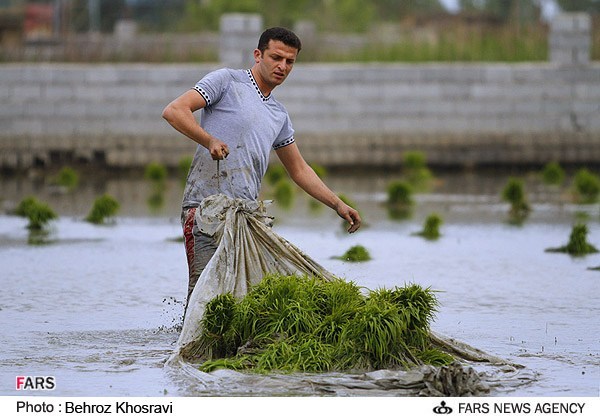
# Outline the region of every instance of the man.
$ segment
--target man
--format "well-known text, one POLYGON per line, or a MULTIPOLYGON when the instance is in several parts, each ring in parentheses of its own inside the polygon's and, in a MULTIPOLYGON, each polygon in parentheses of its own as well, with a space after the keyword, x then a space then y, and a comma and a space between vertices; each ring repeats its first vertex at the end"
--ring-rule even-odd
POLYGON ((295 142, 290 118, 284 107, 272 95, 272 91, 285 80, 291 71, 301 48, 301 42, 294 33, 284 28, 276 27, 264 31, 254 52, 255 63, 250 70, 222 69, 209 73, 191 89, 172 101, 164 110, 162 116, 177 130, 199 144, 189 171, 182 204, 182 221, 189 272, 188 301, 198 278, 215 251, 217 246, 212 237, 202 234, 194 223, 194 214, 201 201, 208 196, 221 193, 233 198, 257 199, 263 177, 267 169, 270 151, 274 149, 292 180, 309 194, 334 210, 349 223, 348 232, 353 233, 360 227, 361 219, 357 211, 340 200, 320 179, 302 157, 295 142), (197 122, 192 112, 203 109, 201 126, 197 122), (215 161, 222 161, 219 173, 215 161))

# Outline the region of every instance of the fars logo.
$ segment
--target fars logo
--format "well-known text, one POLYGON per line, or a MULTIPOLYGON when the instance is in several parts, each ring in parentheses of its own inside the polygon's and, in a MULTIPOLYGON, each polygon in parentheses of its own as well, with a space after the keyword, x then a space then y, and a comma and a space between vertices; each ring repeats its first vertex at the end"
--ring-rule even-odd
POLYGON ((55 389, 55 376, 16 376, 16 390, 51 390, 55 389))

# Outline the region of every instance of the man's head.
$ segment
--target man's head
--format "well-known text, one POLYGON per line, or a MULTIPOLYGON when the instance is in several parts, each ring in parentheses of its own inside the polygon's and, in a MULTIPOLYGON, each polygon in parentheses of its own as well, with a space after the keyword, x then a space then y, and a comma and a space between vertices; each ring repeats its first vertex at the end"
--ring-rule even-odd
POLYGON ((271 40, 280 41, 284 44, 297 50, 299 53, 301 49, 301 41, 294 32, 285 28, 281 27, 274 27, 266 30, 260 36, 257 48, 262 54, 266 50, 271 40))
POLYGON ((294 33, 287 29, 279 27, 275 27, 267 30, 261 35, 258 46, 254 51, 254 55, 255 63, 252 69, 255 78, 263 94, 268 95, 277 86, 283 83, 291 71, 296 60, 297 55, 301 47, 300 40, 294 33))

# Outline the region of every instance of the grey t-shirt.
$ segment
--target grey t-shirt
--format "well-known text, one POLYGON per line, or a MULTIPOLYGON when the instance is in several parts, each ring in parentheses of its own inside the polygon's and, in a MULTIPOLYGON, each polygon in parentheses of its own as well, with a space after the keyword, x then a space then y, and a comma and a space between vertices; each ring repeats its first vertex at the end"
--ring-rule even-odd
POLYGON ((183 196, 183 208, 196 207, 205 197, 222 192, 229 197, 240 198, 257 199, 260 189, 262 179, 267 169, 271 149, 278 149, 294 142, 294 133, 289 116, 283 105, 270 95, 266 97, 262 94, 250 70, 221 69, 210 73, 200 80, 193 88, 203 97, 207 104, 201 115, 201 125, 208 133, 228 144, 230 155, 219 163, 219 173, 217 173, 217 163, 204 146, 198 146, 189 172, 183 196))

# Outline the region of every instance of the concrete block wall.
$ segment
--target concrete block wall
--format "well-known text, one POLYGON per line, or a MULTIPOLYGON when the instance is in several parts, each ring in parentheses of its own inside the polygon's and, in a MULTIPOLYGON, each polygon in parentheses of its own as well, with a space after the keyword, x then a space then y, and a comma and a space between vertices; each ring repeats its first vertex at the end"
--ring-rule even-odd
MULTIPOLYGON (((431 164, 460 165, 495 164, 536 164, 554 160, 570 163, 600 162, 600 63, 574 67, 547 63, 543 64, 331 64, 324 65, 298 64, 286 82, 275 90, 274 95, 285 104, 292 117, 298 144, 307 160, 330 166, 359 165, 395 166, 400 163, 403 151, 419 149, 425 151, 431 164)), ((24 169, 31 166, 91 161, 117 167, 142 166, 152 161, 159 161, 175 167, 181 158, 193 153, 195 144, 172 129, 161 117, 162 110, 169 101, 193 86, 195 82, 219 65, 116 65, 2 64, 0 68, 0 168, 24 169)))
POLYGON ((63 161, 89 161, 116 166, 137 166, 156 160, 175 166, 180 158, 193 152, 193 143, 173 136, 160 116, 162 110, 169 101, 189 88, 204 74, 214 67, 183 65, 162 66, 137 64, 131 65, 86 65, 62 64, 32 65, 8 64, 0 65, 0 167, 25 168, 32 165, 47 165, 63 161))
POLYGON ((426 149, 430 161, 444 164, 542 163, 549 158, 571 162, 594 159, 600 163, 600 65, 591 65, 574 69, 551 64, 478 64, 374 65, 316 65, 294 70, 286 85, 276 92, 291 114, 299 137, 303 140, 306 159, 330 159, 331 163, 359 164, 361 160, 369 159, 377 164, 393 164, 407 148, 426 149), (351 146, 355 151, 334 151, 351 146), (322 148, 332 148, 324 154, 322 148), (340 154, 346 154, 341 162, 340 154))
POLYGON ((567 13, 557 15, 552 21, 550 27, 549 46, 551 62, 566 65, 576 65, 587 64, 590 60, 591 38, 591 16, 585 13, 567 13))

